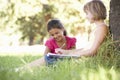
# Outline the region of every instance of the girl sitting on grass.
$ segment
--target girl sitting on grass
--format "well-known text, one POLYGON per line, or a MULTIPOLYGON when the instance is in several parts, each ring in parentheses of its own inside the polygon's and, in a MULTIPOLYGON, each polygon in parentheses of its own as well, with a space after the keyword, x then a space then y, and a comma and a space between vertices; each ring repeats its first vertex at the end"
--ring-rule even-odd
POLYGON ((100 46, 104 41, 108 33, 108 27, 105 23, 104 21, 106 18, 106 8, 102 2, 103 1, 97 0, 93 0, 84 5, 84 12, 86 13, 86 17, 89 21, 90 23, 94 23, 96 27, 95 28, 92 32, 91 30, 90 36, 90 40, 89 43, 85 48, 81 49, 67 50, 61 49, 59 48, 55 50, 57 52, 55 53, 60 53, 69 55, 73 55, 73 54, 80 57, 81 56, 91 56, 96 55, 97 51, 100 46))

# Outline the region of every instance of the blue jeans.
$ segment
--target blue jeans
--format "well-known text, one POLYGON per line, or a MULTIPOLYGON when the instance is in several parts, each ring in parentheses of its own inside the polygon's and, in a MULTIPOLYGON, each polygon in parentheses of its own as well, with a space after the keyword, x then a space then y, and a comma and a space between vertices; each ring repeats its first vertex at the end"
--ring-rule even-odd
POLYGON ((52 65, 56 63, 59 58, 58 57, 54 57, 46 55, 45 54, 45 59, 46 65, 52 65))
POLYGON ((67 59, 67 60, 74 59, 78 59, 80 57, 71 57, 73 56, 69 57, 65 57, 55 56, 45 55, 46 66, 47 65, 51 65, 55 64, 58 60, 62 60, 67 59))

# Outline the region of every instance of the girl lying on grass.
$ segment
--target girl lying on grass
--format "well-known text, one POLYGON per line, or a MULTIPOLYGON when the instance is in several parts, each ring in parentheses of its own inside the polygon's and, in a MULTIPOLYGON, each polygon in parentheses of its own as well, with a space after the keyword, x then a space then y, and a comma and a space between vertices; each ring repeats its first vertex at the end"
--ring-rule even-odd
POLYGON ((22 67, 21 67, 17 69, 22 69, 26 67, 31 67, 29 68, 33 67, 37 67, 44 66, 45 64, 49 64, 47 65, 55 63, 58 59, 53 57, 48 56, 47 54, 49 53, 54 54, 59 54, 55 52, 56 47, 57 48, 60 48, 66 50, 75 49, 76 43, 76 38, 70 37, 69 38, 66 34, 66 31, 63 25, 60 21, 61 20, 53 19, 48 22, 47 27, 48 32, 50 35, 51 36, 50 39, 47 40, 45 44, 46 48, 45 47, 44 55, 43 57, 31 62, 32 63, 29 63, 22 67))

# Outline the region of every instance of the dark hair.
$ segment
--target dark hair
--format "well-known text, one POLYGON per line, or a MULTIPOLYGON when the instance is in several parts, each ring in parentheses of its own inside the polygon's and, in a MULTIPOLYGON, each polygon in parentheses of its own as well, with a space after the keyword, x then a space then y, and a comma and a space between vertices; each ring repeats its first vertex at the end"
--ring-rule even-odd
POLYGON ((67 34, 66 29, 65 31, 63 24, 59 21, 61 20, 53 19, 49 21, 47 25, 47 31, 50 32, 48 31, 54 28, 63 29, 64 29, 64 33, 65 37, 67 34))

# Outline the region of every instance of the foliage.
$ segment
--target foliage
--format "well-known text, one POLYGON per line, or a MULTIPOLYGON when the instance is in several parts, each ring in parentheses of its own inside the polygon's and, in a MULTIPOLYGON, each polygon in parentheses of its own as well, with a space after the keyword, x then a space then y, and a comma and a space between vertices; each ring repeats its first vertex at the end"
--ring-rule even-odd
POLYGON ((1 29, 4 30, 9 27, 12 27, 16 24, 14 23, 16 20, 15 8, 15 4, 10 1, 0 1, 2 2, 1 5, 6 5, 8 6, 3 6, 0 10, 0 16, 1 20, 0 18, 1 25, 1 29))
POLYGON ((41 4, 43 7, 42 11, 34 15, 30 16, 23 16, 17 19, 17 22, 20 26, 19 30, 22 32, 22 38, 21 39, 23 40, 27 38, 28 40, 29 38, 29 45, 35 44, 33 43, 35 42, 33 42, 36 37, 40 36, 40 39, 42 43, 44 38, 47 34, 47 32, 46 25, 45 25, 50 18, 52 18, 52 15, 50 15, 54 12, 53 7, 54 6, 49 5, 41 4))
MULTIPOLYGON (((22 33, 24 35, 20 38, 23 40, 25 40, 27 37, 30 41, 31 39, 34 40, 34 38, 38 35, 42 36, 41 35, 43 36, 44 35, 45 37, 46 33, 46 29, 44 25, 43 24, 44 22, 42 21, 44 21, 41 15, 40 16, 40 12, 39 15, 37 15, 26 17, 22 17, 18 19, 17 23, 19 23, 21 25, 19 29, 22 33)), ((28 44, 32 44, 34 43, 30 43, 28 44)))
MULTIPOLYGON (((46 2, 45 2, 42 0, 1 0, 0 14, 1 30, 5 29, 4 30, 4 32, 12 35, 16 34, 17 36, 18 32, 22 33, 22 39, 25 40, 23 39, 29 40, 29 44, 33 44, 35 40, 35 42, 41 41, 41 43, 43 42, 44 38, 46 38, 48 37, 46 29, 46 23, 49 19, 53 18, 57 18, 61 20, 67 30, 67 33, 70 35, 75 36, 78 34, 90 33, 88 32, 91 27, 85 19, 85 15, 83 11, 83 6, 87 0, 51 0, 46 0, 46 2), (39 27, 36 28, 36 24, 38 25, 39 23, 39 27), (37 32, 36 31, 35 33, 36 29, 38 29, 37 32), (38 30, 40 30, 39 33, 38 32, 37 34, 38 30), (14 31, 9 31, 12 30, 14 31), (34 25, 33 23, 34 21, 34 25), (32 39, 34 40, 31 40, 32 39), (40 39, 42 40, 39 40, 40 39)), ((107 10, 109 7, 109 1, 102 0, 104 1, 106 6, 107 6, 107 10)), ((108 20, 107 21, 108 23, 108 20)))

